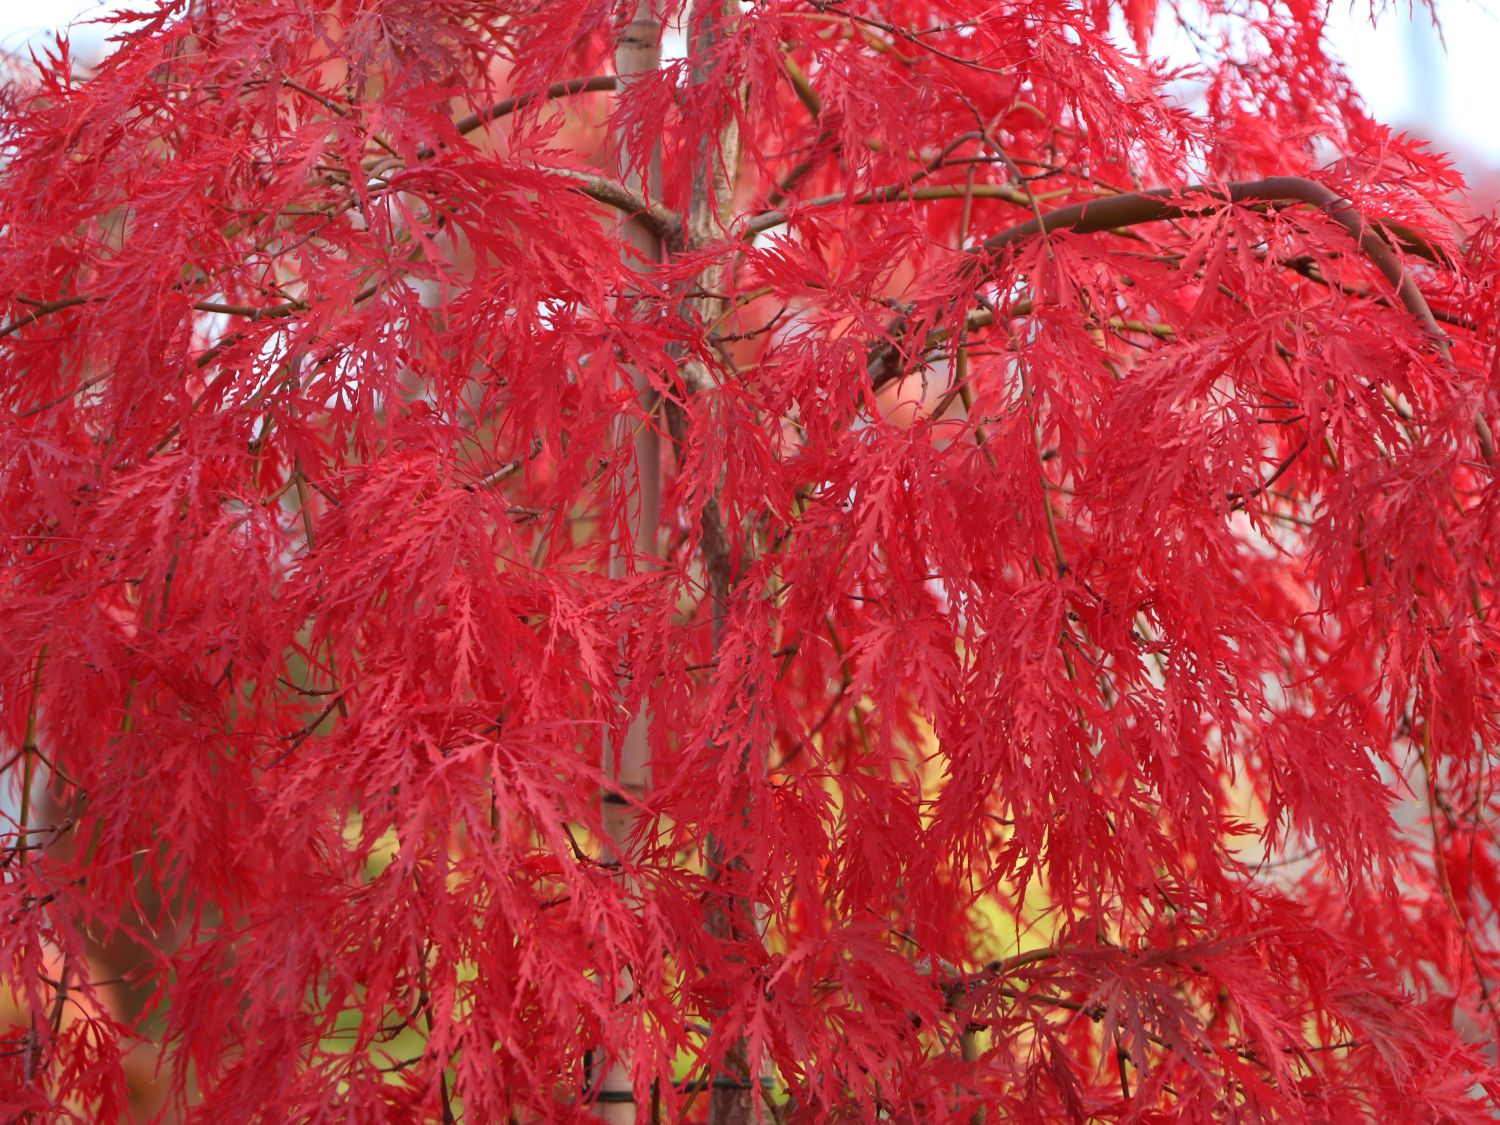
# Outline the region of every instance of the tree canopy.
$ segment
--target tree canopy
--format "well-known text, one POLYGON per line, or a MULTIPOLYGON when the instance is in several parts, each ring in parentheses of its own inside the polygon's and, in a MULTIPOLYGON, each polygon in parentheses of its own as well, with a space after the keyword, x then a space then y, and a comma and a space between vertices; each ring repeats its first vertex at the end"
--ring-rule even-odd
POLYGON ((382 1121, 1491 1121, 1497 1106, 1500 862, 1492 763, 1496 740, 1500 235, 1444 157, 1370 119, 1327 47, 1323 3, 874 0, 183 0, 117 16, 114 51, 85 73, 62 44, 0 95, 0 712, 9 800, 0 829, 0 1116, 7 1120, 382 1121), (1172 21, 1202 49, 1199 65, 1175 70, 1152 55, 1151 29, 1172 21), (159 1068, 160 1106, 131 1101, 139 1067, 159 1068))

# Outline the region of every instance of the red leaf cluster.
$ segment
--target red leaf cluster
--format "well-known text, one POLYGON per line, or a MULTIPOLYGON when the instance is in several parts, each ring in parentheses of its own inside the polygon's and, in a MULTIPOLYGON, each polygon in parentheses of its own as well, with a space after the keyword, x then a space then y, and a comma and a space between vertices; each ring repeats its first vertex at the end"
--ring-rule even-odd
POLYGON ((1500 858, 1490 749, 1500 740, 1497 611, 1500 226, 1469 213, 1447 162, 1368 119, 1325 49, 1322 5, 1158 11, 1155 1, 774 0, 643 7, 589 0, 195 0, 117 17, 116 50, 86 74, 62 47, 0 98, 0 582, 0 766, 0 1117, 6 1120, 363 1121, 700 1120, 854 1121, 1491 1121, 1499 1103, 1500 858), (1147 54, 1157 15, 1187 20, 1214 49, 1194 71, 1170 71, 1147 54), (641 74, 617 65, 641 26, 665 26, 669 61, 641 74), (632 738, 650 751, 649 785, 625 776, 632 738))

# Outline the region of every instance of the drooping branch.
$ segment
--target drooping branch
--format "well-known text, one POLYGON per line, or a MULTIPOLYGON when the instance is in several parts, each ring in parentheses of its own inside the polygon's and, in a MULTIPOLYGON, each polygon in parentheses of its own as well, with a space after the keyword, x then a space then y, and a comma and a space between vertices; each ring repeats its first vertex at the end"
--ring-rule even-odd
POLYGON ((459 134, 467 134, 535 103, 588 92, 606 92, 615 90, 621 81, 618 75, 599 75, 565 80, 552 84, 543 91, 536 91, 512 96, 497 102, 489 107, 456 120, 454 125, 459 134))
POLYGON ((1400 259, 1375 225, 1367 221, 1349 199, 1314 181, 1303 177, 1285 176, 1218 186, 1194 185, 1184 189, 1162 188, 1086 201, 1062 207, 993 235, 977 248, 978 255, 992 255, 1025 239, 1064 229, 1083 234, 1127 228, 1151 222, 1184 217, 1225 204, 1249 203, 1286 204, 1305 203, 1319 208, 1352 235, 1366 255, 1394 287, 1408 311, 1422 323, 1446 355, 1448 342, 1414 279, 1405 270, 1400 259), (1203 197, 1203 204, 1195 203, 1194 196, 1203 197))
MULTIPOLYGON (((1451 344, 1415 281, 1377 224, 1367 221, 1349 199, 1305 177, 1281 176, 1217 186, 1200 184, 1181 189, 1165 188, 1124 194, 1067 205, 1015 225, 988 238, 973 251, 971 271, 980 273, 999 253, 1025 240, 1064 230, 1082 234, 1124 230, 1147 223, 1184 217, 1233 203, 1304 204, 1316 207, 1351 234, 1365 255, 1392 286, 1405 309, 1422 325, 1446 363, 1451 361, 1451 344)), ((871 350, 866 366, 876 390, 902 375, 897 346, 887 341, 871 350)), ((1495 457, 1494 441, 1487 421, 1480 415, 1475 423, 1481 450, 1487 461, 1495 457)), ((1395 233, 1407 248, 1433 245, 1421 235, 1403 228, 1395 233)), ((902 324, 892 323, 891 340, 900 335, 902 324)))

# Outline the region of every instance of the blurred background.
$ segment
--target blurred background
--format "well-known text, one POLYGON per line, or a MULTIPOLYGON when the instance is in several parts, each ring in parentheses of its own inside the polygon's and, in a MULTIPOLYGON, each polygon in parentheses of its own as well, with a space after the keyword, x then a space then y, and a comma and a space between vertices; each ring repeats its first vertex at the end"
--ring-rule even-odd
POLYGON ((1440 29, 1424 8, 1413 15, 1399 6, 1382 14, 1373 26, 1364 6, 1336 10, 1332 38, 1339 54, 1376 118, 1431 141, 1437 149, 1448 151, 1474 180, 1488 180, 1493 190, 1496 169, 1500 169, 1500 129, 1495 122, 1495 112, 1500 103, 1500 18, 1495 9, 1475 0, 1437 0, 1435 7, 1440 29))

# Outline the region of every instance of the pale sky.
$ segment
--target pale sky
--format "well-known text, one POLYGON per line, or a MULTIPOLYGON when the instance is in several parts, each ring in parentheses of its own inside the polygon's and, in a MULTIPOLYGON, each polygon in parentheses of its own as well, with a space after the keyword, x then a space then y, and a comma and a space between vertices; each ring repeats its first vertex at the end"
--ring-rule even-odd
POLYGON ((1494 3, 1483 0, 1436 0, 1442 28, 1441 40, 1424 11, 1414 22, 1404 11, 1391 11, 1380 18, 1375 27, 1343 10, 1332 35, 1340 54, 1374 115, 1387 123, 1429 136, 1439 147, 1466 150, 1494 167, 1500 167, 1500 127, 1495 120, 1500 102, 1500 19, 1494 3))
MULTIPOLYGON (((101 7, 95 0, 0 0, 0 47, 12 52, 23 52, 29 42, 101 7)), ((74 43, 81 47, 87 41, 97 43, 102 41, 102 28, 78 31, 74 43)))
MULTIPOLYGON (((1452 150, 1463 167, 1500 169, 1500 127, 1495 120, 1500 101, 1500 17, 1493 6, 1500 0, 1436 0, 1446 48, 1423 13, 1414 22, 1397 2, 1374 26, 1356 13, 1367 12, 1369 0, 1348 0, 1352 7, 1336 6, 1334 44, 1374 114, 1385 122, 1430 137, 1440 148, 1452 150)), ((0 47, 22 51, 31 40, 101 7, 104 0, 0 0, 0 47)), ((103 28, 80 28, 73 37, 77 54, 103 42, 103 28)), ((1171 50, 1160 29, 1154 50, 1171 50)))

